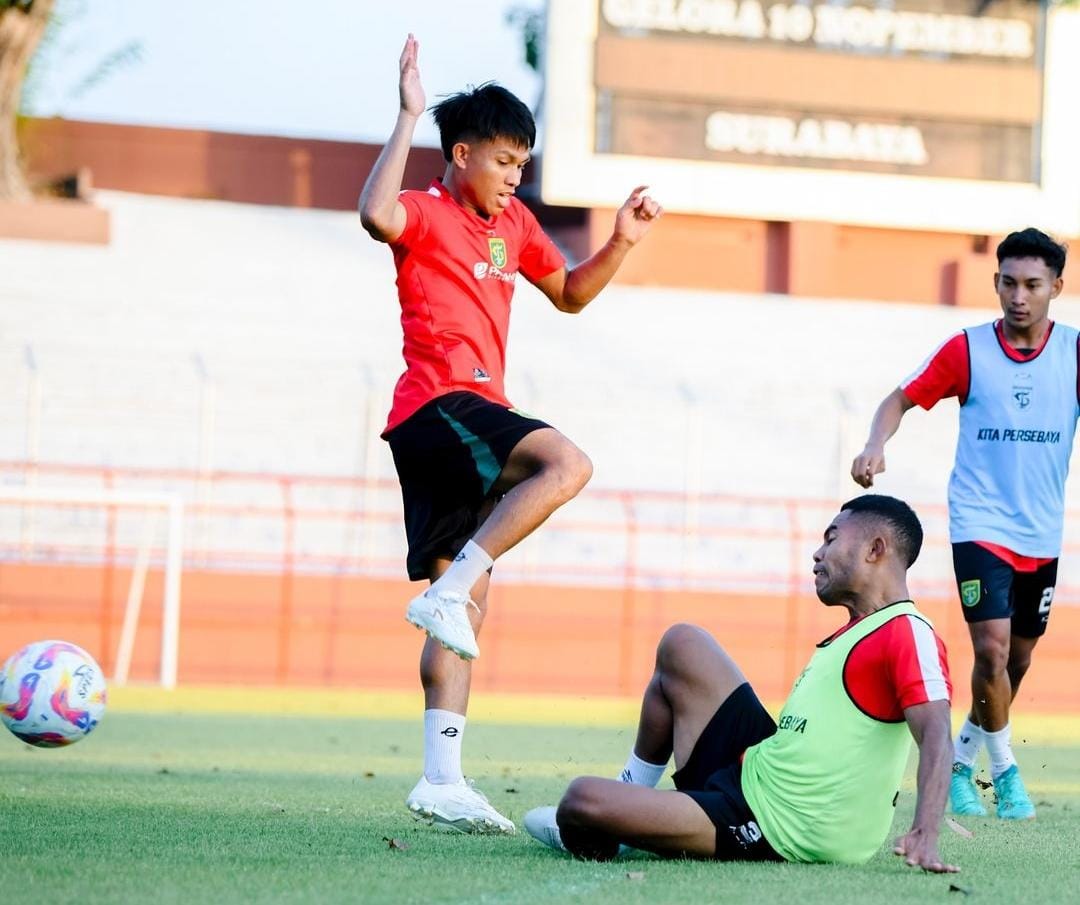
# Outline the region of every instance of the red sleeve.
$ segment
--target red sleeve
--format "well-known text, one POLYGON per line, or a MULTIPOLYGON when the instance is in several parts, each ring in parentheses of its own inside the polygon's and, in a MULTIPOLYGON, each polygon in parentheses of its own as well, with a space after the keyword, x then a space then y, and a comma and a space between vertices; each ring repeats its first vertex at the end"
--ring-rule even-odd
POLYGON ((951 689, 945 646, 927 622, 914 615, 903 615, 891 620, 856 644, 849 655, 844 667, 844 684, 849 696, 859 709, 876 719, 888 722, 901 722, 905 708, 937 700, 951 700, 951 689))
POLYGON ((912 374, 901 385, 901 389, 910 401, 929 411, 940 399, 957 396, 962 404, 966 401, 970 386, 970 359, 966 333, 961 331, 948 339, 912 374))
POLYGON ((426 193, 413 190, 407 190, 400 193, 397 200, 404 208, 406 212, 406 225, 402 233, 390 244, 404 248, 415 247, 424 237, 428 230, 429 220, 426 210, 426 203, 429 199, 426 193))
POLYGON ((519 270, 532 284, 566 266, 565 258, 539 225, 531 211, 522 205, 522 228, 521 245, 519 253, 519 270))

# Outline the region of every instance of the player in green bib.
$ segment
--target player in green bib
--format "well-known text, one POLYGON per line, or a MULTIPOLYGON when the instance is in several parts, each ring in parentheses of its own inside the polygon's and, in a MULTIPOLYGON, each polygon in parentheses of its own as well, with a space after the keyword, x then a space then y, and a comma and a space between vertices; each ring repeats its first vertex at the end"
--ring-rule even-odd
POLYGON ((558 807, 535 808, 524 817, 527 831, 545 844, 582 857, 610 858, 624 845, 665 855, 739 860, 862 863, 877 853, 887 836, 913 736, 919 748, 916 810, 911 829, 896 840, 894 850, 911 866, 935 872, 957 871, 938 855, 938 837, 951 777, 950 687, 945 646, 909 598, 905 575, 922 547, 922 528, 914 512, 904 502, 888 496, 866 495, 847 502, 825 530, 823 543, 813 556, 815 589, 822 603, 847 610, 847 623, 820 643, 796 682, 777 722, 766 712, 739 668, 709 634, 694 626, 676 625, 665 634, 658 647, 655 672, 646 689, 635 747, 620 780, 581 776, 570 785, 558 807), (654 789, 672 755, 676 766, 673 792, 654 789))

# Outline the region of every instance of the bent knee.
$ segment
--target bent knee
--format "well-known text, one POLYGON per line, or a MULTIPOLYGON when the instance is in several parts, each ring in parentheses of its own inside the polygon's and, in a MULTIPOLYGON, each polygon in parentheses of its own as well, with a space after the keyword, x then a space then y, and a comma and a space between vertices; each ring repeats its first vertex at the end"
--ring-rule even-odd
POLYGON ((594 467, 591 459, 584 453, 579 451, 580 457, 577 467, 577 477, 580 484, 579 490, 585 486, 592 477, 594 472, 594 467))
POLYGON ((564 448, 550 467, 558 480, 560 496, 570 499, 578 494, 592 477, 593 471, 593 464, 591 460, 586 454, 567 440, 564 448))
POLYGON ((579 777, 571 782, 558 805, 556 819, 560 827, 566 825, 584 827, 594 826, 601 822, 604 812, 604 797, 600 791, 598 779, 591 777, 579 777))
POLYGON ((712 638, 704 629, 689 623, 676 623, 667 629, 659 642, 657 650, 657 665, 669 669, 683 660, 691 650, 705 643, 712 643, 712 638))
POLYGON ((977 672, 983 675, 997 675, 1004 672, 1009 665, 1009 650, 1007 644, 1003 645, 995 642, 975 644, 973 649, 974 657, 974 666, 977 672))

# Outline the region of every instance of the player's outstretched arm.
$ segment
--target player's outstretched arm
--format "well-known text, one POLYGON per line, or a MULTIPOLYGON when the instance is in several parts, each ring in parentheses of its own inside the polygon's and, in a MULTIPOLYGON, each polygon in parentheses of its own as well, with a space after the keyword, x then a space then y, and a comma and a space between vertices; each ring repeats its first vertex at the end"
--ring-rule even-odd
POLYGON ((561 269, 535 283, 561 312, 578 313, 609 283, 630 249, 646 235, 655 220, 662 216, 663 208, 645 193, 646 186, 637 186, 617 213, 612 236, 595 254, 571 270, 561 269))
POLYGON ((399 61, 399 93, 400 109, 395 127, 387 143, 380 154, 362 190, 359 203, 362 224, 369 234, 378 241, 391 242, 400 236, 406 226, 406 211, 397 199, 401 189, 404 170, 417 120, 424 112, 426 100, 418 69, 418 41, 409 33, 399 61))
POLYGON ((864 488, 870 488, 874 482, 874 476, 885 471, 884 447, 887 441, 897 432, 904 415, 915 405, 901 389, 897 388, 882 401, 875 413, 866 445, 862 452, 854 459, 851 471, 851 475, 854 481, 864 488))
POLYGON ((956 873, 960 868, 942 861, 938 851, 938 837, 948 796, 953 750, 950 734, 949 701, 937 700, 905 708, 904 714, 910 730, 919 748, 916 809, 911 829, 895 841, 894 853, 904 858, 907 865, 938 873, 956 873))

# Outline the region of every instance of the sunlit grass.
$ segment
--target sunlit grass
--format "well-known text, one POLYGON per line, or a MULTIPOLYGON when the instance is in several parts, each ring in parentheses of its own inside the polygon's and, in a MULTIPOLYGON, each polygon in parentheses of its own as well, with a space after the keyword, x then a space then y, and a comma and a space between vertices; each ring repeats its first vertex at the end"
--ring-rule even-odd
MULTIPOLYGON (((763 903, 797 900, 799 904, 960 901, 964 892, 949 892, 950 883, 989 901, 1072 902, 1072 878, 1080 859, 1080 753, 1059 725, 1038 744, 1033 733, 1020 752, 1028 786, 1039 808, 1038 820, 1017 825, 988 819, 963 821, 976 834, 970 841, 943 829, 942 852, 964 868, 955 878, 925 875, 905 868, 886 848, 864 867, 691 863, 644 859, 603 865, 570 861, 542 848, 523 834, 509 838, 449 836, 414 822, 401 802, 420 771, 420 720, 333 715, 332 705, 311 708, 316 715, 274 716, 272 706, 247 707, 258 714, 199 714, 191 698, 171 697, 173 713, 141 713, 126 692, 115 696, 112 711, 92 737, 69 749, 34 751, 7 735, 0 737, 0 827, 5 867, 0 902, 18 905, 47 901, 88 903, 415 902, 763 903)), ((584 772, 612 775, 621 766, 633 737, 633 716, 625 718, 630 702, 613 702, 610 724, 508 724, 473 715, 466 739, 467 769, 499 809, 518 822, 527 808, 555 801, 570 778, 584 772)), ((899 802, 896 829, 910 821, 914 797, 910 776, 899 802)), ((405 717, 413 701, 405 695, 400 716, 405 717)))

